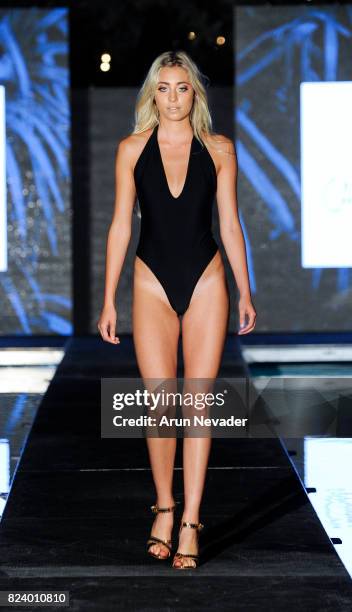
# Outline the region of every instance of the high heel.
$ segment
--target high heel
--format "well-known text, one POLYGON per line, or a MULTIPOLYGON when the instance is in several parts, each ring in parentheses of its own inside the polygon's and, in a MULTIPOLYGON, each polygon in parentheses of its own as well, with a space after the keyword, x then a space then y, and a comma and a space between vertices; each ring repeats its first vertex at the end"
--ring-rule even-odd
MULTIPOLYGON (((157 537, 151 534, 147 542, 147 553, 157 559, 164 560, 168 559, 170 557, 172 549, 172 540, 164 540, 157 537), (167 548, 169 552, 167 556, 163 556, 155 554, 148 549, 155 544, 161 544, 167 548)), ((156 504, 151 506, 151 509, 154 514, 167 512, 171 512, 175 509, 176 505, 170 506, 172 507, 162 508, 156 504)))
MULTIPOLYGON (((199 554, 190 554, 186 553, 176 552, 174 556, 173 564, 173 568, 178 569, 194 569, 198 566, 199 560, 199 554), (184 565, 183 559, 188 558, 194 559, 195 565, 184 565), (180 559, 182 564, 180 565, 175 565, 175 560, 180 559)), ((179 535, 183 527, 187 527, 191 528, 196 529, 198 533, 205 527, 202 523, 193 523, 182 521, 179 532, 179 535)))

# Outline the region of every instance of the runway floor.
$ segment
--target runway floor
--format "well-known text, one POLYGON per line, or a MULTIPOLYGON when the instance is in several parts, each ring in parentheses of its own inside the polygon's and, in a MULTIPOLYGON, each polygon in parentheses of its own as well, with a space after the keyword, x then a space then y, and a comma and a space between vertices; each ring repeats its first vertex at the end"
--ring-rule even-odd
MULTIPOLYGON (((100 435, 100 378, 105 377, 138 377, 131 337, 122 335, 120 347, 105 344, 97 337, 75 337, 67 342, 65 355, 40 405, 19 465, 0 526, 0 590, 61 590, 70 592, 70 610, 190 610, 283 611, 350 611, 352 607, 352 582, 319 520, 282 444, 279 439, 214 439, 200 518, 206 526, 200 538, 202 563, 197 570, 184 572, 173 570, 168 562, 158 561, 146 556, 145 547, 153 519, 149 506, 155 501, 145 442, 139 439, 102 439, 100 435)), ((247 372, 238 347, 233 338, 226 344, 220 376, 238 376, 247 372)), ((178 440, 175 475, 175 498, 182 503, 182 440, 178 440)), ((179 518, 176 513, 174 540, 179 518)))

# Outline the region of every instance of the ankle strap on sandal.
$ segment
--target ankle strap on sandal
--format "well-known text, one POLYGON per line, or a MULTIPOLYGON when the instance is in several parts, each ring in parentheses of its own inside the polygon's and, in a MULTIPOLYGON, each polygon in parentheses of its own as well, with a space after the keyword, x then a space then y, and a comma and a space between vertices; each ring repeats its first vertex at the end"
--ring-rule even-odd
POLYGON ((202 530, 204 527, 205 526, 201 523, 194 523, 182 521, 181 524, 180 529, 182 529, 182 527, 187 527, 195 529, 198 531, 202 530))
POLYGON ((176 506, 174 505, 170 507, 162 508, 156 504, 151 506, 151 509, 154 514, 156 514, 160 512, 162 513, 166 512, 170 512, 174 510, 176 506))

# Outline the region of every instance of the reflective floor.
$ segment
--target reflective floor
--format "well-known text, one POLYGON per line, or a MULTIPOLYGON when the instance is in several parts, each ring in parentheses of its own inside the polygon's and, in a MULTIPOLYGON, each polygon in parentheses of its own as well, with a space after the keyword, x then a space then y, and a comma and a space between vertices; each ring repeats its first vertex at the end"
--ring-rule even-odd
POLYGON ((8 348, 0 350, 0 517, 2 516, 12 481, 22 452, 41 400, 55 373, 57 366, 63 357, 64 351, 60 349, 40 348, 22 349, 8 348))
MULTIPOLYGON (((293 459, 298 467, 308 461, 312 486, 324 494, 323 486, 314 474, 323 464, 318 454, 308 450, 303 440, 260 439, 251 436, 235 439, 218 438, 213 440, 202 511, 205 526, 201 542, 201 560, 196 583, 183 573, 172 570, 171 564, 156 562, 145 555, 145 544, 152 522, 147 510, 156 499, 146 445, 137 439, 102 439, 100 435, 101 377, 133 377, 137 375, 132 338, 124 337, 119 351, 96 336, 72 338, 67 344, 64 357, 58 365, 47 363, 48 370, 41 391, 21 387, 20 365, 11 380, 17 387, 3 389, 3 394, 13 394, 3 426, 16 420, 15 402, 21 393, 44 394, 19 464, 0 525, 1 572, 0 589, 71 590, 73 611, 92 610, 115 611, 123 589, 125 608, 145 610, 145 601, 155 602, 155 582, 158 586, 158 605, 159 609, 232 610, 234 600, 239 612, 269 607, 274 612, 297 610, 351 611, 352 584, 350 576, 335 550, 330 537, 341 537, 340 522, 332 532, 319 519, 313 505, 314 489, 307 493, 296 474, 293 459), (54 371, 54 377, 46 394, 45 389, 54 371)), ((241 356, 240 346, 229 336, 220 376, 245 378, 248 370, 241 356)), ((184 500, 182 465, 182 447, 180 443, 176 451, 174 493, 181 510, 184 500)), ((7 449, 12 454, 12 437, 1 433, 0 437, 11 442, 7 449)), ((255 372, 250 382, 264 382, 255 372)))
MULTIPOLYGON (((289 453, 292 462, 309 493, 309 498, 318 517, 335 547, 336 552, 352 577, 352 437, 344 437, 343 426, 337 437, 304 436, 295 438, 281 438, 289 453)), ((345 397, 348 401, 347 407, 350 419, 352 415, 352 385, 349 380, 352 375, 352 363, 345 361, 342 363, 264 363, 257 362, 248 364, 254 385, 260 386, 271 377, 279 378, 298 377, 315 377, 320 379, 330 377, 348 377, 344 392, 345 397)), ((292 347, 291 356, 295 354, 297 361, 309 360, 312 355, 312 347, 306 349, 292 347)), ((351 349, 343 346, 338 356, 351 359, 351 349)), ((262 348, 256 357, 274 357, 273 353, 262 348)), ((253 353, 248 352, 247 357, 253 357, 253 353)), ((329 353, 336 357, 332 348, 329 353)), ((275 352, 276 359, 279 353, 275 352)), ((289 356, 285 354, 285 359, 289 356)))

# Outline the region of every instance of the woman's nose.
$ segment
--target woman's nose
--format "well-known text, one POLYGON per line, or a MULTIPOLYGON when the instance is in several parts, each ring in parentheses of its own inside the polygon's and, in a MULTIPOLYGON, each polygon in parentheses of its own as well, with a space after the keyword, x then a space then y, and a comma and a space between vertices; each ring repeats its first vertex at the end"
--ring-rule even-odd
POLYGON ((177 98, 176 92, 175 92, 171 90, 169 95, 169 99, 171 103, 172 102, 176 100, 177 98))

